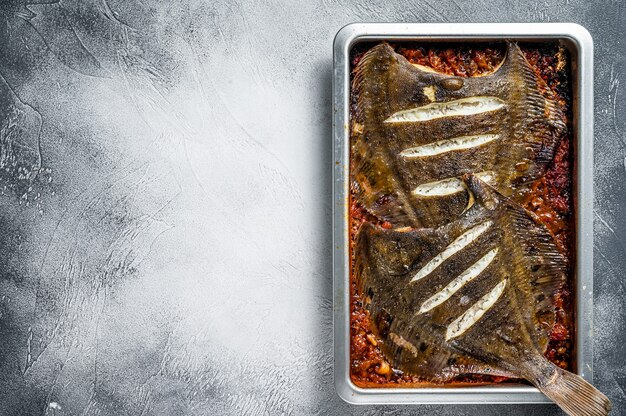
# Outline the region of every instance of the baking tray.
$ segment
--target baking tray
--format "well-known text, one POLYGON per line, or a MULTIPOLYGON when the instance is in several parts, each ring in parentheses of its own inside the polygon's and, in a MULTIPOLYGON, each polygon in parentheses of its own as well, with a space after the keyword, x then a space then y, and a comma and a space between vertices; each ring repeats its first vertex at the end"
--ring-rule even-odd
POLYGON ((528 42, 557 41, 569 50, 571 57, 573 99, 574 177, 576 229, 575 302, 575 351, 577 374, 592 383, 593 293, 593 217, 592 212, 593 190, 593 41, 588 31, 580 25, 568 23, 410 24, 382 23, 356 23, 345 26, 337 34, 334 41, 333 109, 334 170, 333 187, 333 250, 334 284, 334 381, 337 394, 347 402, 357 404, 451 404, 498 403, 502 404, 527 403, 550 403, 549 399, 533 387, 526 385, 502 385, 467 387, 383 388, 359 388, 351 381, 349 373, 350 365, 350 284, 349 221, 349 108, 350 86, 350 50, 358 42, 383 40, 433 42, 514 40, 528 42))

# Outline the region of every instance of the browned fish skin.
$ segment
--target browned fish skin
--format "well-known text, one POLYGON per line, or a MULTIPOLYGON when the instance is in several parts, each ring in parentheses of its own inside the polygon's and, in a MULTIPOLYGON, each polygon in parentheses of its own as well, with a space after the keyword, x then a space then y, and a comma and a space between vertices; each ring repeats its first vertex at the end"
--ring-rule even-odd
MULTIPOLYGON (((536 304, 540 307, 533 311, 525 307, 524 325, 537 322, 527 330, 537 334, 534 340, 538 349, 545 349, 549 331, 554 321, 554 312, 551 306, 551 297, 562 280, 565 261, 553 244, 547 231, 519 213, 521 208, 501 196, 503 202, 496 202, 493 192, 488 193, 488 187, 473 187, 477 197, 488 205, 497 204, 498 209, 490 210, 477 203, 459 220, 438 229, 421 229, 406 231, 385 230, 364 223, 357 239, 356 254, 356 270, 361 292, 371 300, 368 308, 375 323, 381 312, 394 318, 389 330, 421 349, 418 355, 398 349, 396 343, 384 336, 388 355, 403 370, 427 376, 442 376, 453 373, 462 351, 444 341, 446 327, 476 300, 504 278, 514 279, 517 287, 523 288, 519 294, 525 304, 536 304), (479 275, 451 296, 449 300, 425 313, 419 314, 420 306, 493 249, 498 249, 497 255, 479 275), (459 250, 440 262, 438 266, 415 282, 411 281, 454 241, 469 231, 486 224, 484 231, 459 250), (525 246, 518 246, 516 232, 511 230, 513 221, 522 222, 516 226, 523 230, 525 246), (533 294, 531 285, 535 285, 537 293, 533 294), (509 269, 517 264, 515 272, 509 269), (534 274, 528 273, 532 269, 537 269, 534 274), (535 252, 539 247, 543 251, 535 252)), ((474 356, 481 351, 471 351, 474 356)))
POLYGON ((358 284, 379 336, 384 340, 384 351, 395 367, 433 379, 445 379, 465 371, 493 374, 508 374, 528 379, 571 415, 606 415, 610 406, 605 396, 579 377, 558 368, 543 357, 554 318, 553 296, 563 279, 565 260, 556 247, 548 231, 525 210, 508 198, 502 196, 473 176, 468 176, 465 182, 478 201, 459 220, 438 229, 420 229, 408 231, 386 230, 365 223, 359 232, 356 250, 358 284), (439 303, 430 301, 444 293, 461 277, 471 275, 468 271, 474 270, 473 276, 439 303), (496 250, 488 262, 480 262, 496 250), (474 309, 483 315, 469 314, 474 309))
POLYGON ((492 171, 497 189, 506 195, 542 174, 565 130, 562 113, 552 100, 551 93, 541 78, 535 75, 516 44, 509 43, 507 55, 500 68, 491 75, 466 79, 420 70, 386 44, 380 44, 366 53, 355 69, 353 88, 357 103, 353 120, 352 173, 356 186, 355 195, 360 204, 376 216, 397 226, 436 226, 446 223, 462 212, 467 202, 466 193, 458 192, 439 197, 417 196, 412 193, 418 186, 474 172, 492 171), (456 103, 473 97, 494 104, 485 112, 470 105, 463 107, 473 114, 440 117, 421 121, 389 122, 390 118, 412 108, 427 109, 435 103, 456 103), (407 149, 468 136, 497 136, 497 138, 465 148, 426 156, 406 157, 407 149))

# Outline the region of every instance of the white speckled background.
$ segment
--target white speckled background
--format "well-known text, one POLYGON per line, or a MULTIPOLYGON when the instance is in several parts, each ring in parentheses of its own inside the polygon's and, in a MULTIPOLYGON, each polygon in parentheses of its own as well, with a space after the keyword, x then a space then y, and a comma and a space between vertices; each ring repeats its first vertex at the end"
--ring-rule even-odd
POLYGON ((331 232, 330 228, 332 36, 345 24, 356 21, 435 22, 528 21, 574 21, 587 27, 594 37, 596 50, 595 275, 595 384, 612 399, 616 414, 626 413, 626 350, 621 338, 625 327, 626 205, 626 93, 626 3, 619 1, 532 1, 520 6, 508 1, 267 1, 188 1, 64 0, 57 2, 5 0, 0 3, 0 415, 101 415, 394 414, 498 415, 561 414, 555 406, 465 406, 353 407, 336 397, 332 383, 331 232))

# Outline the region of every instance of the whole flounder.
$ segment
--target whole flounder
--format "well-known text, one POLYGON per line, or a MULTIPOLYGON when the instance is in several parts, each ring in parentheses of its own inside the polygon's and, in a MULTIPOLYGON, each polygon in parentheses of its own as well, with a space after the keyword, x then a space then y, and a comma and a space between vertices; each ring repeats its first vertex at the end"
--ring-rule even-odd
POLYGON ((398 226, 429 227, 443 225, 462 213, 468 201, 459 177, 472 172, 507 196, 512 195, 543 174, 566 130, 563 113, 555 102, 553 93, 534 72, 517 45, 509 42, 504 60, 495 72, 481 77, 460 78, 433 72, 413 65, 385 43, 373 47, 361 59, 355 68, 352 89, 354 104, 352 123, 352 174, 355 196, 360 204, 379 218, 398 226))
POLYGON ((396 368, 418 375, 432 381, 442 381, 463 373, 481 373, 523 378, 529 381, 571 415, 607 415, 611 405, 606 397, 583 379, 554 365, 543 356, 555 318, 554 295, 564 280, 566 260, 556 247, 548 230, 529 213, 509 198, 505 197, 473 175, 465 175, 462 180, 469 191, 471 207, 455 221, 436 229, 406 229, 386 230, 364 222, 358 233, 355 251, 357 284, 366 308, 370 312, 375 332, 383 339, 383 350, 396 368))

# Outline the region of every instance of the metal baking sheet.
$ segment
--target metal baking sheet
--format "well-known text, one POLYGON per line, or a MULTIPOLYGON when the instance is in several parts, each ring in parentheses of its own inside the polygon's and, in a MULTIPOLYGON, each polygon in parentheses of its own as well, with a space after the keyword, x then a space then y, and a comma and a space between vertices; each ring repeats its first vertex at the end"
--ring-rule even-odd
POLYGON ((570 51, 572 62, 574 148, 575 154, 574 180, 576 221, 575 310, 576 327, 575 346, 577 373, 591 383, 593 374, 592 361, 593 251, 593 41, 588 31, 580 25, 567 23, 493 24, 425 24, 355 23, 344 27, 337 33, 334 43, 333 106, 334 174, 333 185, 333 253, 334 287, 334 380, 337 394, 346 401, 355 404, 502 403, 547 403, 551 401, 535 388, 525 385, 424 388, 361 388, 352 383, 349 373, 350 361, 350 343, 349 226, 348 222, 349 174, 349 133, 350 51, 355 44, 364 41, 386 40, 431 42, 452 41, 490 41, 507 39, 530 42, 557 41, 570 51))

